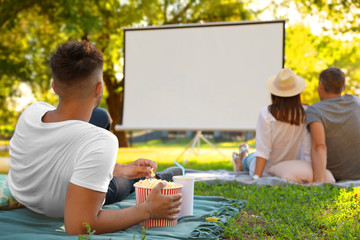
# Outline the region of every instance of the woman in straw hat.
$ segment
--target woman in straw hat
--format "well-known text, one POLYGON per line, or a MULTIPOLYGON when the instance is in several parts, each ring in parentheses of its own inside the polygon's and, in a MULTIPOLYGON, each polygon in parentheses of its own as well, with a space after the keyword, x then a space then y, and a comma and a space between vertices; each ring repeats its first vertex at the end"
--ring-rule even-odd
POLYGON ((310 161, 310 151, 311 139, 306 129, 305 120, 305 108, 301 101, 300 95, 306 85, 305 81, 302 77, 298 76, 289 68, 284 68, 276 75, 269 78, 266 83, 266 86, 271 95, 272 104, 261 109, 258 117, 256 131, 256 152, 248 155, 248 148, 247 144, 240 145, 239 154, 233 153, 234 167, 234 171, 248 171, 254 180, 267 175, 267 170, 275 164, 283 161, 296 159, 310 161))

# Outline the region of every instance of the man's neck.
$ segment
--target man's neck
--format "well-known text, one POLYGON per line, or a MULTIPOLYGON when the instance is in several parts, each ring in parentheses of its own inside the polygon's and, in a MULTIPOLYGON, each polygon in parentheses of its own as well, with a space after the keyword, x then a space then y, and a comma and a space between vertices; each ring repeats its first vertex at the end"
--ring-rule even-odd
POLYGON ((340 97, 341 96, 341 92, 340 94, 329 93, 328 93, 324 94, 324 95, 322 99, 323 100, 332 99, 330 98, 340 97))
POLYGON ((72 102, 68 103, 60 101, 59 105, 58 106, 55 110, 49 111, 43 116, 42 121, 46 123, 53 122, 58 122, 70 120, 78 120, 82 121, 89 122, 93 109, 92 105, 80 101, 78 102, 72 102))

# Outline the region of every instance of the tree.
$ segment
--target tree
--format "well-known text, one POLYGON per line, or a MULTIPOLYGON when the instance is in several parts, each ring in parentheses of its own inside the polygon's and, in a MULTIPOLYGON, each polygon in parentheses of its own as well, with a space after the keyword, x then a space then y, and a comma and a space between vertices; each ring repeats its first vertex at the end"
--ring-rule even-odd
POLYGON ((285 51, 286 55, 285 65, 293 69, 294 71, 305 79, 307 83, 307 87, 302 95, 304 102, 310 104, 314 103, 320 100, 317 93, 318 79, 320 72, 330 66, 338 67, 345 71, 347 77, 346 80, 346 92, 352 94, 357 93, 357 86, 359 85, 360 67, 360 39, 354 39, 351 41, 344 41, 340 39, 335 39, 326 35, 316 35, 312 34, 310 28, 300 24, 296 25, 290 26, 286 29, 286 47, 285 51))
POLYGON ((317 15, 323 21, 327 20, 332 23, 327 27, 323 27, 325 31, 331 31, 335 33, 347 33, 345 32, 360 33, 360 22, 359 17, 360 1, 356 0, 297 0, 296 2, 299 9, 304 11, 313 15, 317 15))
POLYGON ((37 8, 32 8, 26 13, 27 17, 20 11, 16 11, 17 8, 23 8, 31 5, 29 1, 23 1, 14 8, 9 2, 1 1, 0 28, 1 29, 0 40, 0 103, 2 107, 0 108, 1 124, 14 124, 18 115, 12 106, 12 99, 8 96, 19 96, 20 94, 18 87, 21 81, 31 85, 36 93, 45 97, 50 95, 45 93, 50 93, 49 89, 50 83, 50 73, 46 62, 49 52, 51 42, 45 37, 54 33, 47 24, 38 25, 35 23, 45 22, 43 17, 36 15, 37 8), (16 14, 18 18, 8 18, 12 14, 16 14), (3 6, 8 7, 8 11, 3 11, 3 6))
POLYGON ((285 66, 292 68, 296 73, 305 78, 307 83, 307 87, 302 95, 304 102, 311 104, 319 101, 317 91, 318 79, 320 72, 330 66, 335 66, 340 68, 345 71, 346 77, 346 93, 359 94, 360 59, 359 18, 356 17, 360 10, 360 2, 357 0, 348 0, 344 1, 340 0, 283 0, 281 1, 274 1, 268 6, 272 11, 274 18, 290 18, 288 9, 295 7, 302 17, 302 21, 296 24, 287 25, 286 32, 285 55, 285 66), (323 28, 323 32, 318 34, 313 34, 310 27, 315 24, 320 24, 323 28), (309 18, 313 21, 306 23, 309 18))
MULTIPOLYGON (((228 21, 251 20, 257 14, 248 8, 246 4, 239 0, 192 0, 188 1, 166 0, 130 0, 126 1, 112 0, 103 1, 89 0, 64 0, 60 1, 44 0, 0 0, 0 29, 2 33, 0 37, 0 54, 0 84, 0 102, 5 104, 9 95, 14 94, 17 84, 24 81, 30 83, 37 99, 55 101, 50 89, 51 75, 48 66, 48 55, 55 50, 56 46, 70 39, 85 39, 95 44, 104 54, 104 82, 107 90, 105 96, 107 105, 113 121, 113 126, 121 122, 121 114, 123 87, 123 80, 117 76, 122 72, 122 60, 123 34, 122 27, 159 25, 167 24, 221 21, 228 21)), ((127 146, 126 133, 113 131, 118 138, 120 146, 127 146)))

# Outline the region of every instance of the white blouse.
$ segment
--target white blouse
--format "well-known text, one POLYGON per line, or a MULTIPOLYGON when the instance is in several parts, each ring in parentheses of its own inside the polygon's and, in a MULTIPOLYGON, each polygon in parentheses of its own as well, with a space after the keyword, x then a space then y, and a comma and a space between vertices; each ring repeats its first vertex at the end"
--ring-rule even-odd
MULTIPOLYGON (((267 160, 264 172, 273 165, 279 162, 289 160, 304 160, 311 162, 310 152, 311 144, 311 139, 310 134, 306 128, 305 122, 299 125, 294 125, 276 120, 269 111, 267 106, 261 109, 258 117, 256 131, 256 148, 255 157, 261 157, 267 160)), ((250 167, 250 175, 253 175, 255 169, 256 161, 253 161, 250 167)))

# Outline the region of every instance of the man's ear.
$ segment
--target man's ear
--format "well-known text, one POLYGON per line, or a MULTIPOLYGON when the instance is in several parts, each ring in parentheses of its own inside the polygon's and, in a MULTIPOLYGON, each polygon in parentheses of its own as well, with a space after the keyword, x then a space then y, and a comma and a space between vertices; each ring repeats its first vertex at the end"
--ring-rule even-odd
POLYGON ((324 85, 320 80, 319 83, 318 89, 322 92, 324 93, 325 91, 325 86, 324 85))
POLYGON ((57 95, 58 95, 57 89, 56 89, 54 81, 52 81, 51 84, 52 88, 57 95))
POLYGON ((96 96, 102 96, 103 88, 103 83, 102 82, 98 82, 96 85, 96 89, 95 90, 96 96))

